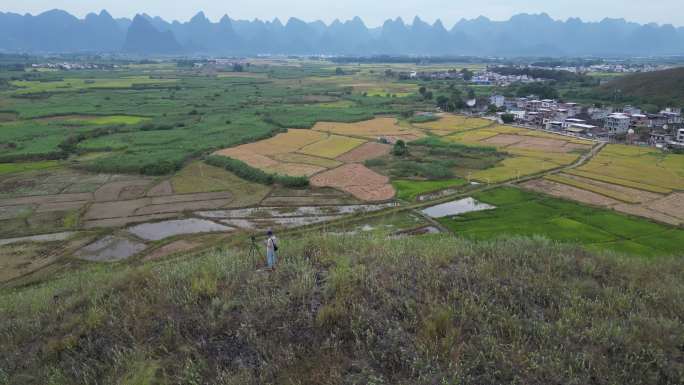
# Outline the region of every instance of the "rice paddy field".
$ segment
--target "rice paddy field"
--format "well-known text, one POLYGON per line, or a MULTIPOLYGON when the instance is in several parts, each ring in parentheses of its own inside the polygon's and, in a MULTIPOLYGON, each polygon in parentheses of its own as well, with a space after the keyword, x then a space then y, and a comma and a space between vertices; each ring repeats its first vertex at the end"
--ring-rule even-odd
POLYGON ((460 236, 473 239, 490 239, 509 235, 542 236, 558 241, 581 244, 590 249, 611 251, 647 257, 653 257, 665 255, 679 255, 684 237, 684 230, 607 210, 598 209, 532 192, 510 187, 504 187, 472 195, 479 201, 495 206, 495 209, 476 212, 440 219, 441 223, 460 236))
POLYGON ((645 217, 656 221, 673 225, 684 225, 683 197, 681 191, 684 186, 684 155, 663 153, 654 149, 610 144, 606 146, 586 164, 557 175, 545 176, 543 180, 528 181, 523 185, 529 189, 576 201, 612 209, 616 211, 645 217))
MULTIPOLYGON (((490 125, 483 128, 465 128, 458 131, 454 134, 443 135, 443 140, 470 145, 485 146, 492 146, 511 155, 498 164, 491 168, 469 172, 469 177, 474 180, 487 183, 496 183, 508 181, 568 166, 578 160, 581 155, 589 151, 595 143, 585 140, 526 129, 500 125, 490 125)), ((427 124, 438 124, 438 121, 427 124)))

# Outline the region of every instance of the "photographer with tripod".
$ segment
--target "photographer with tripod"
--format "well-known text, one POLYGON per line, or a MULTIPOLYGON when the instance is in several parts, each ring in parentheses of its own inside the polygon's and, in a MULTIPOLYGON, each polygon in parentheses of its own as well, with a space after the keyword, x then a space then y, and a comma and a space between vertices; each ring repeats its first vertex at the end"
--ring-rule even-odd
POLYGON ((271 270, 275 268, 275 264, 277 263, 277 252, 278 250, 277 239, 272 230, 268 230, 267 235, 266 245, 267 263, 267 268, 271 270))

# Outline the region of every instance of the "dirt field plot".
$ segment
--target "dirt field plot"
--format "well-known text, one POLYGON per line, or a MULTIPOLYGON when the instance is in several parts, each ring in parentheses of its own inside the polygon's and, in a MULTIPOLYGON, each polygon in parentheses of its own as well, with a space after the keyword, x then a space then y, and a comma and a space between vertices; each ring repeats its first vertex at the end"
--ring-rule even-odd
POLYGON ((170 181, 166 180, 159 183, 153 187, 149 189, 146 195, 149 197, 164 196, 172 195, 174 192, 173 186, 170 181))
POLYGON ((536 179, 522 184, 523 187, 536 191, 545 193, 556 197, 569 199, 592 205, 610 207, 619 204, 620 202, 611 198, 592 192, 584 190, 571 186, 544 179, 536 179))
POLYGON ((377 158, 389 154, 391 149, 391 145, 373 142, 368 142, 338 157, 337 160, 347 163, 363 162, 367 160, 377 158))
POLYGON ((670 195, 650 202, 646 205, 649 209, 657 211, 680 219, 684 222, 684 193, 674 193, 670 195))
POLYGON ((322 173, 315 176, 311 179, 311 185, 318 187, 333 187, 347 192, 359 199, 365 201, 385 201, 393 198, 395 194, 395 190, 386 176, 380 175, 360 164, 349 164, 322 173))
POLYGON ((60 256, 60 251, 62 247, 62 242, 54 242, 40 243, 28 242, 26 243, 21 243, 4 245, 0 246, 0 283, 5 282, 30 273, 42 268, 56 261, 60 256))

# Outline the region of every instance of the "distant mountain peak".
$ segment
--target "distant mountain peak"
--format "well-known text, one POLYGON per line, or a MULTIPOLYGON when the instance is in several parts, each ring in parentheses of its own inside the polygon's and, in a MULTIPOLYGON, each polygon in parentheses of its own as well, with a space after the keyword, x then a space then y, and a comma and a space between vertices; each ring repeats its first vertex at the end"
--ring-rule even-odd
POLYGON ((0 51, 15 52, 112 52, 121 50, 141 54, 162 54, 187 53, 247 55, 256 54, 342 54, 359 56, 384 54, 397 55, 548 56, 570 55, 577 56, 631 56, 684 55, 684 28, 653 23, 639 24, 619 18, 606 18, 598 22, 584 22, 578 18, 555 20, 546 13, 521 13, 503 21, 493 21, 483 15, 473 19, 461 19, 448 30, 439 18, 430 24, 417 15, 407 25, 402 17, 388 18, 380 27, 368 28, 359 16, 346 20, 336 19, 328 25, 320 20, 308 21, 291 16, 285 26, 278 17, 271 20, 233 20, 225 14, 217 23, 210 20, 202 10, 189 20, 169 22, 142 12, 132 18, 113 18, 105 9, 79 19, 62 10, 53 9, 35 16, 0 12, 0 51))

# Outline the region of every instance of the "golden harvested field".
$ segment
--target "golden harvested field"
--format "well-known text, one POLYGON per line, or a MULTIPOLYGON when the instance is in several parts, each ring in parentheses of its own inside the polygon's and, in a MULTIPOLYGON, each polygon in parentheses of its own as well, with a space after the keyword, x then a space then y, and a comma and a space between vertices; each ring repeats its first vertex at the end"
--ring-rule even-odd
POLYGON ((247 164, 252 167, 263 169, 277 166, 279 163, 271 158, 251 151, 243 146, 238 146, 238 147, 221 150, 214 153, 217 155, 224 156, 239 160, 247 164))
POLYGON ((443 115, 439 120, 430 122, 413 124, 416 127, 430 131, 436 135, 446 135, 457 132, 494 126, 496 123, 490 120, 479 118, 472 118, 461 115, 454 115, 450 114, 448 115, 443 115))
POLYGON ((583 177, 594 180, 601 181, 612 184, 635 188, 640 190, 663 194, 667 194, 672 191, 669 189, 626 180, 597 174, 594 173, 581 171, 577 169, 566 170, 566 173, 583 177))
POLYGON ((298 153, 314 156, 333 159, 361 145, 366 142, 365 140, 343 136, 331 135, 324 139, 311 144, 299 150, 298 153))
POLYGON ((284 133, 278 134, 275 137, 236 147, 238 148, 251 151, 263 155, 270 155, 294 152, 306 146, 326 138, 325 134, 311 130, 301 129, 291 129, 284 133))
POLYGON ((648 186, 647 190, 653 191, 655 189, 684 190, 684 155, 674 154, 665 154, 656 149, 619 145, 608 145, 587 164, 579 168, 583 176, 612 183, 633 187, 635 183, 648 186))
POLYGON ((314 125, 313 130, 321 132, 326 132, 339 135, 376 139, 380 137, 396 135, 409 135, 407 134, 423 135, 419 130, 409 127, 401 127, 395 118, 375 118, 375 119, 354 123, 319 122, 314 125))
POLYGON ((505 181, 554 169, 562 166, 550 161, 528 157, 516 157, 518 156, 505 159, 494 167, 472 173, 471 177, 478 181, 490 183, 496 183, 505 181))

